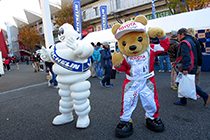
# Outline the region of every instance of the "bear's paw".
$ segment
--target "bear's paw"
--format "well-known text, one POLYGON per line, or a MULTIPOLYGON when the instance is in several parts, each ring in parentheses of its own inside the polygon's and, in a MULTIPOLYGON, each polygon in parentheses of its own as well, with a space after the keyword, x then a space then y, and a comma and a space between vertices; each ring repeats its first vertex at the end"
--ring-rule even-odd
POLYGON ((165 36, 165 32, 160 28, 156 27, 151 27, 150 29, 149 27, 148 34, 151 38, 157 38, 155 37, 161 38, 165 36))
POLYGON ((120 65, 124 59, 124 56, 120 53, 114 52, 114 54, 112 56, 112 61, 113 65, 117 67, 120 66, 120 65))

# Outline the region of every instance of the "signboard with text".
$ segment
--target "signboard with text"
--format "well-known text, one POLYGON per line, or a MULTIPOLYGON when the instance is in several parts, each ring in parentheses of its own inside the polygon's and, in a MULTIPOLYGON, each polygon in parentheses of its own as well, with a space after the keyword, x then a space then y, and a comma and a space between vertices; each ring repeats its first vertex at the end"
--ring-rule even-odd
MULTIPOLYGON (((167 11, 156 12, 156 18, 159 18, 169 16, 171 15, 171 12, 169 10, 165 10, 167 11)), ((149 20, 153 19, 153 14, 148 14, 150 15, 145 15, 148 20, 149 20)))
POLYGON ((108 28, 107 19, 107 7, 108 6, 104 5, 100 7, 101 20, 101 24, 102 30, 104 30, 108 28))
POLYGON ((80 40, 81 38, 82 40, 82 24, 81 9, 81 4, 80 0, 74 0, 73 2, 73 6, 74 20, 74 25, 75 29, 81 36, 80 40))

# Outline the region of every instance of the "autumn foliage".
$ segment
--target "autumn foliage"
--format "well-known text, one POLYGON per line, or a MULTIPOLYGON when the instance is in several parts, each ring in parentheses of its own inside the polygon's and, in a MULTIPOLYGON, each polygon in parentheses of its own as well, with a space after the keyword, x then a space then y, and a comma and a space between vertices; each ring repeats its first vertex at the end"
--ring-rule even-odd
MULTIPOLYGON (((72 3, 68 4, 67 3, 59 6, 62 8, 58 11, 57 11, 56 15, 56 19, 54 19, 54 25, 58 25, 59 27, 63 25, 64 23, 68 23, 72 25, 73 27, 74 25, 74 18, 73 9, 73 5, 72 3)), ((90 25, 88 24, 90 23, 82 21, 82 28, 86 28, 90 25)))
POLYGON ((168 2, 168 6, 175 12, 172 14, 176 14, 179 13, 192 11, 201 9, 205 8, 210 1, 210 0, 167 0, 168 2))
POLYGON ((35 50, 34 47, 35 49, 35 44, 36 46, 39 42, 40 44, 41 39, 42 41, 43 39, 41 35, 37 29, 35 28, 37 27, 33 27, 29 25, 25 25, 17 30, 19 30, 19 37, 18 41, 22 42, 25 46, 25 47, 31 51, 31 52, 35 50))

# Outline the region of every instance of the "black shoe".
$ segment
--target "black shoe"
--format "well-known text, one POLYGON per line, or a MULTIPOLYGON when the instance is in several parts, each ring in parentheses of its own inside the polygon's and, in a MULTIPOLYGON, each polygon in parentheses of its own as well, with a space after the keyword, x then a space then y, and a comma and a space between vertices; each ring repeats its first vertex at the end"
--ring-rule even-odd
POLYGON ((38 72, 36 70, 33 72, 38 72))
POLYGON ((128 122, 120 121, 119 125, 118 123, 116 130, 115 128, 115 136, 119 138, 124 138, 129 136, 132 135, 133 131, 133 123, 128 122))
POLYGON ((152 120, 148 118, 146 120, 146 124, 147 128, 153 131, 158 132, 163 132, 165 129, 164 125, 161 120, 160 118, 155 118, 157 119, 152 120))

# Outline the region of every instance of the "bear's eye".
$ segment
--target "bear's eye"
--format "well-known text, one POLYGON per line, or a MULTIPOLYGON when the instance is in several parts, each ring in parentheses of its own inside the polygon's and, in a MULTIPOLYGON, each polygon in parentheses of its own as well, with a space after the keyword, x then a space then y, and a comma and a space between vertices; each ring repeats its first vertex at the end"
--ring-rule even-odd
POLYGON ((122 43, 123 46, 126 46, 126 42, 124 40, 122 43))
POLYGON ((141 42, 142 42, 143 38, 142 37, 138 37, 138 41, 141 42))

